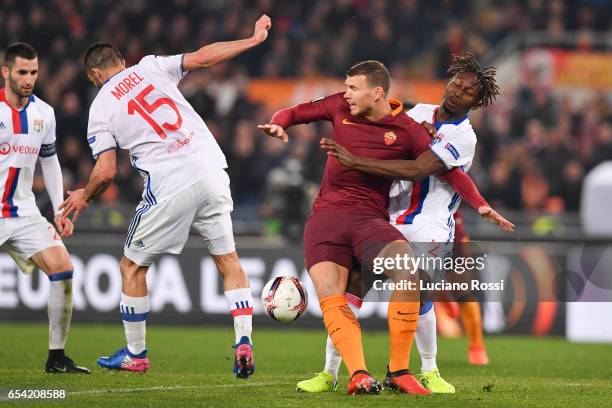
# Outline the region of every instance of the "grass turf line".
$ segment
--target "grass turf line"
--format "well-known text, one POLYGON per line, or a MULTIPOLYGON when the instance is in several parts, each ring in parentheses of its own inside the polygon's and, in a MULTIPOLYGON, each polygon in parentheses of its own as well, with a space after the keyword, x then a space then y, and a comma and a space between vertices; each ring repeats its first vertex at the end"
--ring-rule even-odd
MULTIPOLYGON (((486 339, 491 362, 489 367, 468 367, 465 340, 439 339, 438 364, 444 377, 456 386, 457 394, 419 397, 384 392, 379 396, 345 396, 347 375, 342 368, 338 392, 315 395, 295 392, 295 383, 322 369, 325 338, 323 330, 300 330, 287 326, 274 330, 254 330, 256 373, 250 380, 237 380, 231 375, 233 330, 216 328, 185 328, 149 325, 148 344, 152 368, 145 374, 107 371, 96 366, 94 361, 101 355, 108 355, 124 345, 122 325, 73 325, 66 351, 75 361, 92 369, 92 375, 50 375, 43 373, 48 332, 46 324, 14 324, 0 323, 0 389, 67 389, 69 394, 68 401, 29 401, 28 405, 87 406, 124 406, 129 404, 159 406, 229 406, 276 407, 297 406, 304 407, 398 406, 413 405, 421 407, 459 406, 464 407, 512 406, 591 407, 612 405, 611 346, 571 344, 560 338, 490 337, 486 339)), ((388 356, 388 338, 386 333, 365 331, 363 336, 368 366, 376 378, 383 379, 388 356)), ((416 373, 421 365, 414 347, 411 365, 416 373)))

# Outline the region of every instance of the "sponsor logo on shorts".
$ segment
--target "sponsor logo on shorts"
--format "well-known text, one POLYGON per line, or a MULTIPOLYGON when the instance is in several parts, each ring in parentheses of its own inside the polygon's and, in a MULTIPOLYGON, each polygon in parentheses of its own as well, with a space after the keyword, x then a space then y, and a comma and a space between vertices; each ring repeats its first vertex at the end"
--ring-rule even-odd
POLYGON ((354 125, 357 123, 352 122, 345 118, 342 120, 342 124, 347 125, 354 125))
POLYGON ((0 130, 2 129, 6 129, 6 128, 5 124, 1 121, 0 122, 0 130))
POLYGON ((137 240, 139 241, 134 242, 134 246, 138 247, 139 248, 144 248, 145 246, 144 242, 141 240, 137 240))
POLYGON ((96 136, 94 135, 92 136, 87 139, 89 145, 93 144, 96 140, 96 136))
POLYGON ((384 143, 389 146, 390 145, 392 145, 397 139, 397 135, 393 132, 385 132, 384 137, 384 143))

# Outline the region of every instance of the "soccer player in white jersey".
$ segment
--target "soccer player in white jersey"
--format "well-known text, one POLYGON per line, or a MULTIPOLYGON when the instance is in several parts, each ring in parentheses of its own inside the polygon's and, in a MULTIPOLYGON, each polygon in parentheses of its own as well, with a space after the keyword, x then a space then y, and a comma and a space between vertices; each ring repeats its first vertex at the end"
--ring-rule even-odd
MULTIPOLYGON (((390 222, 414 245, 435 242, 436 256, 446 256, 452 249, 455 226, 453 216, 460 204, 459 195, 446 183, 433 176, 422 176, 461 166, 467 173, 473 160, 477 139, 468 118, 469 111, 492 103, 500 91, 495 81, 495 67, 482 68, 471 53, 455 56, 448 71, 452 77, 446 86, 441 105, 418 104, 407 112, 414 120, 427 126, 434 138, 430 150, 416 160, 383 160, 354 156, 345 148, 328 139, 322 139, 321 147, 346 166, 380 175, 396 178, 390 194, 390 222)), ((433 393, 455 393, 455 388, 441 377, 436 362, 437 349, 436 334, 436 320, 432 301, 422 303, 415 339, 422 363, 421 383, 433 393)), ((324 371, 312 378, 298 383, 298 390, 309 392, 323 392, 335 389, 341 359, 328 336, 326 348, 326 362, 324 371)), ((347 300, 353 312, 357 314, 361 305, 360 291, 350 288, 346 292, 347 300)), ((512 230, 513 224, 501 222, 500 226, 506 230, 512 230)), ((482 216, 490 219, 495 211, 489 208, 482 216)), ((415 249, 415 254, 430 250, 430 248, 415 249)), ((351 282, 360 281, 352 277, 351 282)), ((354 269, 351 274, 360 272, 354 269)))
POLYGON ((109 44, 94 44, 85 52, 84 63, 88 77, 100 90, 90 108, 87 138, 96 162, 87 187, 71 193, 62 205, 64 218, 74 212, 73 222, 84 208, 110 185, 115 175, 116 148, 128 149, 132 165, 144 178, 143 196, 129 227, 120 266, 123 279, 120 308, 128 345, 109 357, 100 357, 97 363, 105 368, 145 372, 149 366, 145 341, 145 326, 150 307, 145 275, 149 267, 162 253, 181 253, 191 226, 203 237, 224 281, 224 289, 234 321, 235 335, 235 349, 234 374, 240 378, 247 378, 255 371, 251 338, 253 302, 248 280, 236 254, 230 214, 233 207, 225 157, 205 123, 183 96, 176 85, 190 71, 210 66, 229 59, 265 41, 271 26, 270 18, 264 15, 257 20, 252 37, 242 40, 216 43, 205 46, 194 52, 170 56, 146 56, 137 65, 126 68, 124 59, 116 48, 109 44))
POLYGON ((87 368, 77 366, 64 352, 72 315, 72 285, 73 265, 61 238, 72 235, 73 225, 71 221, 61 218, 60 205, 63 198, 63 186, 62 175, 55 147, 56 125, 53 108, 32 93, 38 76, 38 59, 35 51, 29 44, 17 43, 6 48, 1 70, 5 86, 0 90, 0 250, 9 254, 24 273, 32 273, 37 266, 48 276, 50 283, 48 306, 49 330, 49 351, 45 371, 51 373, 90 373, 87 368), (36 204, 32 188, 33 176, 37 160, 40 161, 44 182, 55 212, 54 220, 57 230, 42 216, 36 204))

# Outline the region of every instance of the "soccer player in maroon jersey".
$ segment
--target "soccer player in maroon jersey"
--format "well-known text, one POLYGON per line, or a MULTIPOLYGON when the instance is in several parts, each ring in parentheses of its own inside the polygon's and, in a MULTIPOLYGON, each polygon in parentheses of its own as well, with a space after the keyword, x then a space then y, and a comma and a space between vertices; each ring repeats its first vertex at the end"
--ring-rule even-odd
MULTIPOLYGON (((442 102, 434 112, 433 123, 429 129, 432 136, 437 136, 437 127, 444 123, 455 122, 467 118, 469 111, 491 105, 499 93, 499 88, 495 80, 496 69, 492 67, 483 67, 470 52, 460 55, 455 55, 448 71, 452 76, 445 89, 442 102)), ((435 172, 445 169, 441 160, 429 160, 424 154, 416 160, 382 160, 357 156, 333 140, 324 138, 321 141, 321 147, 347 167, 371 173, 398 179, 411 179, 413 173, 423 166, 435 172)), ((484 346, 480 306, 473 293, 461 294, 461 301, 458 306, 453 302, 444 302, 445 309, 454 311, 450 315, 461 315, 469 340, 468 361, 474 365, 487 365, 489 360, 484 346)), ((469 249, 467 243, 470 239, 465 232, 461 215, 458 210, 455 214, 455 242, 459 245, 454 245, 453 250, 455 256, 468 256, 469 249)), ((455 279, 461 277, 466 281, 469 274, 454 274, 455 279)), ((418 118, 418 116, 408 113, 413 117, 418 118)))
MULTIPOLYGON (((393 180, 345 167, 332 156, 327 162, 319 193, 304 232, 304 248, 306 265, 318 295, 326 328, 352 376, 347 393, 379 393, 381 385, 368 373, 364 358, 359 324, 348 307, 344 295, 353 257, 370 269, 374 258, 393 258, 413 253, 405 239, 388 221, 389 190, 393 180)), ((347 72, 346 91, 275 112, 269 124, 257 126, 268 135, 287 141, 288 137, 284 129, 294 125, 321 120, 331 121, 334 126, 334 140, 350 149, 356 155, 386 160, 416 158, 423 155, 436 157, 428 148, 431 138, 425 129, 403 113, 401 102, 389 99, 390 76, 385 66, 378 61, 365 61, 354 66, 347 72)), ((418 292, 395 290, 391 296, 388 312, 390 339, 390 360, 385 383, 390 387, 410 394, 429 394, 408 370, 410 350, 414 335, 419 309, 418 292)), ((449 183, 466 201, 495 223, 509 223, 490 208, 468 176, 456 168, 439 176, 449 183)), ((400 280, 414 280, 414 272, 397 266, 386 270, 387 275, 396 282, 400 280)))

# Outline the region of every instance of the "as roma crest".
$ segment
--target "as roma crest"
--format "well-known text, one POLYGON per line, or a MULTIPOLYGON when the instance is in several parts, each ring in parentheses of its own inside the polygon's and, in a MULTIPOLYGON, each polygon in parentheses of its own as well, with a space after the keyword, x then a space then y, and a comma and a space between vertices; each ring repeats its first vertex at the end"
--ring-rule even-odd
POLYGON ((389 146, 390 145, 391 145, 396 141, 397 137, 397 135, 393 132, 385 132, 384 137, 384 143, 389 146))

